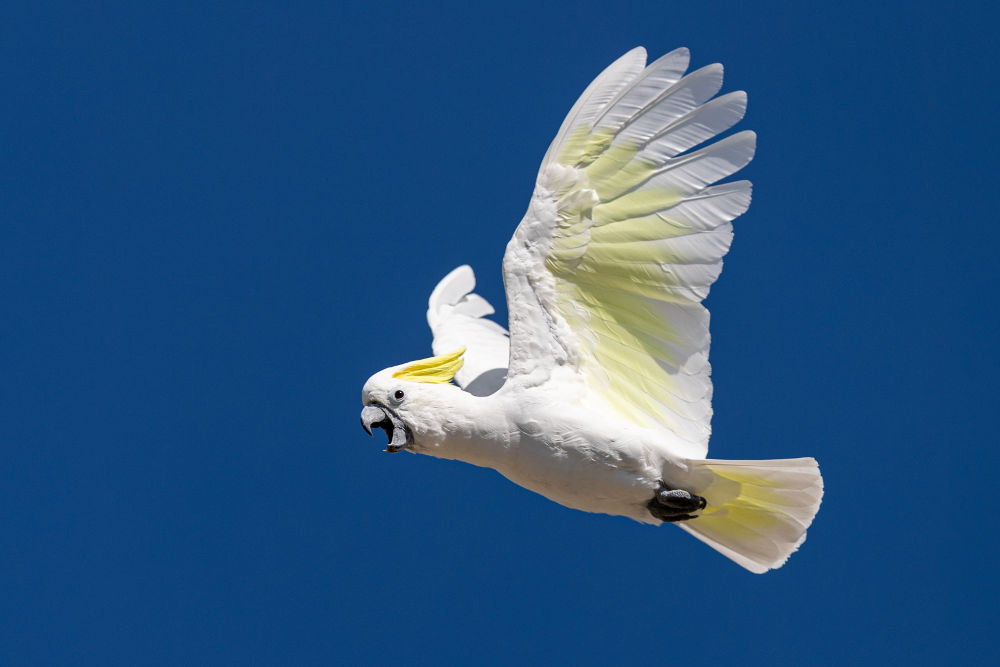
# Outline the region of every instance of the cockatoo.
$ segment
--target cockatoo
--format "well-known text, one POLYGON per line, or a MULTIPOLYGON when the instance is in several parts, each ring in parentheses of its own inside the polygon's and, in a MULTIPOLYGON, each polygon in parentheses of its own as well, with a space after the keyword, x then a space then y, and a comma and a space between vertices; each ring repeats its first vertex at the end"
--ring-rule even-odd
POLYGON ((427 317, 433 333, 433 357, 391 367, 374 374, 363 386, 361 422, 368 435, 378 426, 389 436, 388 452, 408 451, 492 468, 515 483, 569 508, 626 517, 648 524, 673 523, 753 573, 780 567, 803 542, 822 499, 823 481, 814 458, 771 460, 707 460, 711 413, 709 311, 701 304, 718 275, 732 237, 732 221, 749 207, 752 185, 745 180, 717 184, 753 159, 756 135, 747 130, 714 140, 744 117, 747 95, 741 91, 715 97, 722 85, 723 67, 715 63, 687 74, 689 50, 676 49, 648 65, 642 47, 627 52, 594 80, 571 109, 544 156, 526 213, 507 246, 502 268, 509 313, 509 332, 486 318, 494 308, 476 293, 473 269, 463 265, 444 277, 430 296, 427 317))

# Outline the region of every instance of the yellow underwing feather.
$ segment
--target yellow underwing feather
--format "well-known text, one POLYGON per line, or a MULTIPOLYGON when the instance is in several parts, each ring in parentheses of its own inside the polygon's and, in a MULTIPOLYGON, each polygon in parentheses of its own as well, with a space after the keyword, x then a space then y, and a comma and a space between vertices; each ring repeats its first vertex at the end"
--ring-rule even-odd
POLYGON ((636 50, 614 64, 590 86, 571 111, 543 161, 532 202, 505 255, 504 271, 512 317, 509 378, 523 375, 535 383, 541 350, 550 355, 553 363, 574 365, 585 382, 615 411, 643 427, 669 430, 684 444, 676 447, 686 457, 705 457, 710 430, 712 385, 710 380, 708 313, 701 303, 718 277, 732 238, 732 220, 748 208, 751 185, 745 181, 719 183, 746 165, 754 155, 755 135, 747 130, 711 142, 743 117, 747 96, 740 91, 710 101, 722 85, 722 66, 713 64, 684 76, 689 54, 685 49, 670 53, 643 69, 643 51, 636 50))
MULTIPOLYGON (((571 234, 567 225, 555 225, 546 264, 557 282, 557 311, 578 334, 580 346, 590 353, 581 357, 583 370, 595 387, 617 410, 646 427, 659 423, 691 443, 705 444, 709 431, 711 388, 708 360, 707 315, 699 304, 717 277, 732 237, 731 218, 745 210, 748 188, 735 185, 704 187, 749 161, 752 134, 740 135, 679 156, 663 142, 674 128, 694 123, 697 108, 675 120, 653 120, 665 129, 658 130, 651 124, 638 131, 638 141, 628 137, 630 123, 610 134, 606 128, 577 129, 559 157, 560 165, 571 170, 557 172, 561 186, 556 215, 586 229, 586 234, 571 234), (579 200, 582 192, 592 193, 587 207, 570 207, 566 203, 579 200), (658 312, 651 311, 651 302, 659 302, 658 312)), ((666 93, 647 102, 632 120, 643 116, 670 96, 666 93)), ((668 104, 662 107, 664 116, 678 113, 668 104)))
POLYGON ((449 383, 464 364, 463 355, 466 349, 464 346, 450 353, 415 361, 393 374, 394 378, 413 382, 430 383, 449 383))

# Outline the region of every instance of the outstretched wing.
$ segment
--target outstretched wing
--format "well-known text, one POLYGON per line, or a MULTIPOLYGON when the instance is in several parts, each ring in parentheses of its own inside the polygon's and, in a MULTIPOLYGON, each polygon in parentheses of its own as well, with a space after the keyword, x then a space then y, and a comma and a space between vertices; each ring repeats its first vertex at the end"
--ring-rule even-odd
POLYGON ((709 361, 709 313, 701 304, 718 276, 732 237, 731 221, 748 208, 752 190, 748 181, 711 185, 737 171, 753 159, 755 135, 747 130, 692 150, 730 128, 745 115, 746 93, 736 92, 712 99, 722 86, 723 67, 717 63, 684 75, 690 58, 687 49, 675 50, 646 67, 644 48, 634 49, 608 67, 587 89, 573 107, 544 158, 528 210, 507 247, 503 263, 511 330, 510 381, 531 385, 545 382, 557 367, 573 368, 616 412, 643 426, 667 429, 691 444, 687 454, 705 456, 710 430, 712 388, 709 361))
POLYGON ((470 266, 464 265, 456 268, 438 283, 429 299, 427 319, 433 334, 432 348, 435 355, 442 355, 462 347, 466 348, 463 365, 454 378, 458 385, 474 395, 483 396, 491 394, 501 387, 505 381, 509 352, 508 333, 502 326, 484 317, 494 313, 493 307, 482 297, 471 292, 475 287, 475 276, 470 266))

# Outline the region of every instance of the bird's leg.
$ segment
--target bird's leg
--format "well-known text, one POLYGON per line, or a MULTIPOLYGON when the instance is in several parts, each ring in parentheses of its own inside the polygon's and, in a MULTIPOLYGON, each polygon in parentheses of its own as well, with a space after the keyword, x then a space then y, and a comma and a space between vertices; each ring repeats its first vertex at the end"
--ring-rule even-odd
POLYGON ((672 489, 666 486, 661 480, 654 496, 647 505, 650 512, 655 518, 665 522, 677 522, 697 518, 693 512, 706 508, 705 498, 680 489, 672 489))

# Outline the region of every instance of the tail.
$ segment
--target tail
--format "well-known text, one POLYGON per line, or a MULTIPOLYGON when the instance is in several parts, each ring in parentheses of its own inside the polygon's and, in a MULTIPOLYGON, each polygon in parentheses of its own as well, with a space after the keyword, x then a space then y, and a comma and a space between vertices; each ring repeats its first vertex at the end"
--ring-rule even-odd
POLYGON ((691 476, 688 488, 707 499, 707 507, 697 518, 676 524, 738 564, 755 573, 762 573, 782 566, 787 559, 806 540, 806 532, 819 508, 823 493, 823 482, 817 462, 812 458, 750 461, 690 460, 691 476))

